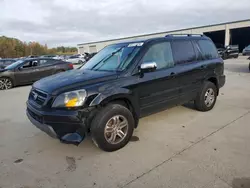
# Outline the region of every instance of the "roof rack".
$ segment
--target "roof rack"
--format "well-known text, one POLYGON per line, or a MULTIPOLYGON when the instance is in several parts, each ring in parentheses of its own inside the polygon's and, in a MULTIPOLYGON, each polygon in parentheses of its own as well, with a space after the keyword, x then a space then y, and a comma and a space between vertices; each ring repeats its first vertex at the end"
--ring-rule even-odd
POLYGON ((201 34, 169 34, 164 37, 168 37, 181 36, 185 36, 189 37, 194 36, 198 36, 202 37, 205 35, 201 34))

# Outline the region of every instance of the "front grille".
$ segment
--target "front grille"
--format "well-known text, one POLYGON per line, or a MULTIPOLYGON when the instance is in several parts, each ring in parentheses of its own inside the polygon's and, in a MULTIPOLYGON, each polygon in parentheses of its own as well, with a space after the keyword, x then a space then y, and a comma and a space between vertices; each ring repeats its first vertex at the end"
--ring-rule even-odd
POLYGON ((30 93, 30 95, 29 99, 33 101, 39 105, 41 106, 44 105, 48 97, 48 94, 39 90, 35 89, 32 89, 30 93))

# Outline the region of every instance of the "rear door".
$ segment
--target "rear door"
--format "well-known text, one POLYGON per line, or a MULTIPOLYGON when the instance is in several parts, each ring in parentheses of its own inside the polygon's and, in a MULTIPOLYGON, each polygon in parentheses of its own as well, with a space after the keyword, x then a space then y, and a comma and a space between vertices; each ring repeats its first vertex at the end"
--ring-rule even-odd
POLYGON ((55 65, 57 61, 53 59, 40 59, 39 62, 38 71, 37 69, 37 74, 39 75, 38 79, 39 79, 52 75, 56 70, 55 65))
POLYGON ((180 91, 180 98, 179 103, 182 103, 191 100, 195 98, 198 90, 201 86, 203 75, 202 70, 203 68, 201 62, 200 63, 201 58, 201 54, 199 55, 198 49, 195 48, 192 41, 190 40, 181 39, 179 40, 174 40, 172 43, 173 55, 177 70, 178 70, 179 84, 180 88, 179 93, 180 91))

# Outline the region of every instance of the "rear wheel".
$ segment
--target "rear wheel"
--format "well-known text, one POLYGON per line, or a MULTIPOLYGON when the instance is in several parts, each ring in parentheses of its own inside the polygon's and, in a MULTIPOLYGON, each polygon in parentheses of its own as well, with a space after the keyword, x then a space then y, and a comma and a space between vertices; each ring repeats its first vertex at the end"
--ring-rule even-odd
POLYGON ((65 71, 63 70, 58 70, 53 74, 57 74, 63 72, 65 71))
POLYGON ((13 87, 13 83, 11 79, 7 78, 0 78, 0 90, 4 90, 11 89, 13 87))
POLYGON ((197 110, 202 111, 207 111, 211 110, 214 106, 216 102, 217 96, 217 92, 218 94, 217 88, 212 82, 206 81, 201 89, 201 90, 198 94, 195 100, 195 106, 197 110))
POLYGON ((79 59, 78 64, 83 64, 83 62, 84 61, 80 60, 79 59))
POLYGON ((95 144, 101 149, 109 152, 118 150, 125 146, 129 141, 133 133, 134 127, 134 121, 132 113, 125 107, 119 104, 109 104, 100 111, 93 120, 92 122, 91 129, 92 139, 95 144))

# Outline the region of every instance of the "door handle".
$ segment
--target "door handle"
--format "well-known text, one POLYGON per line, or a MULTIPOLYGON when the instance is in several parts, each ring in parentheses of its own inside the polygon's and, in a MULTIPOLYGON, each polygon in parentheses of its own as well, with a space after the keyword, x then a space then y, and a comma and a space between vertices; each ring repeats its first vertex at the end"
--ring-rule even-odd
POLYGON ((200 69, 204 69, 208 66, 205 65, 202 65, 201 64, 200 69))
POLYGON ((170 73, 170 78, 175 78, 175 75, 177 75, 173 72, 170 73))

